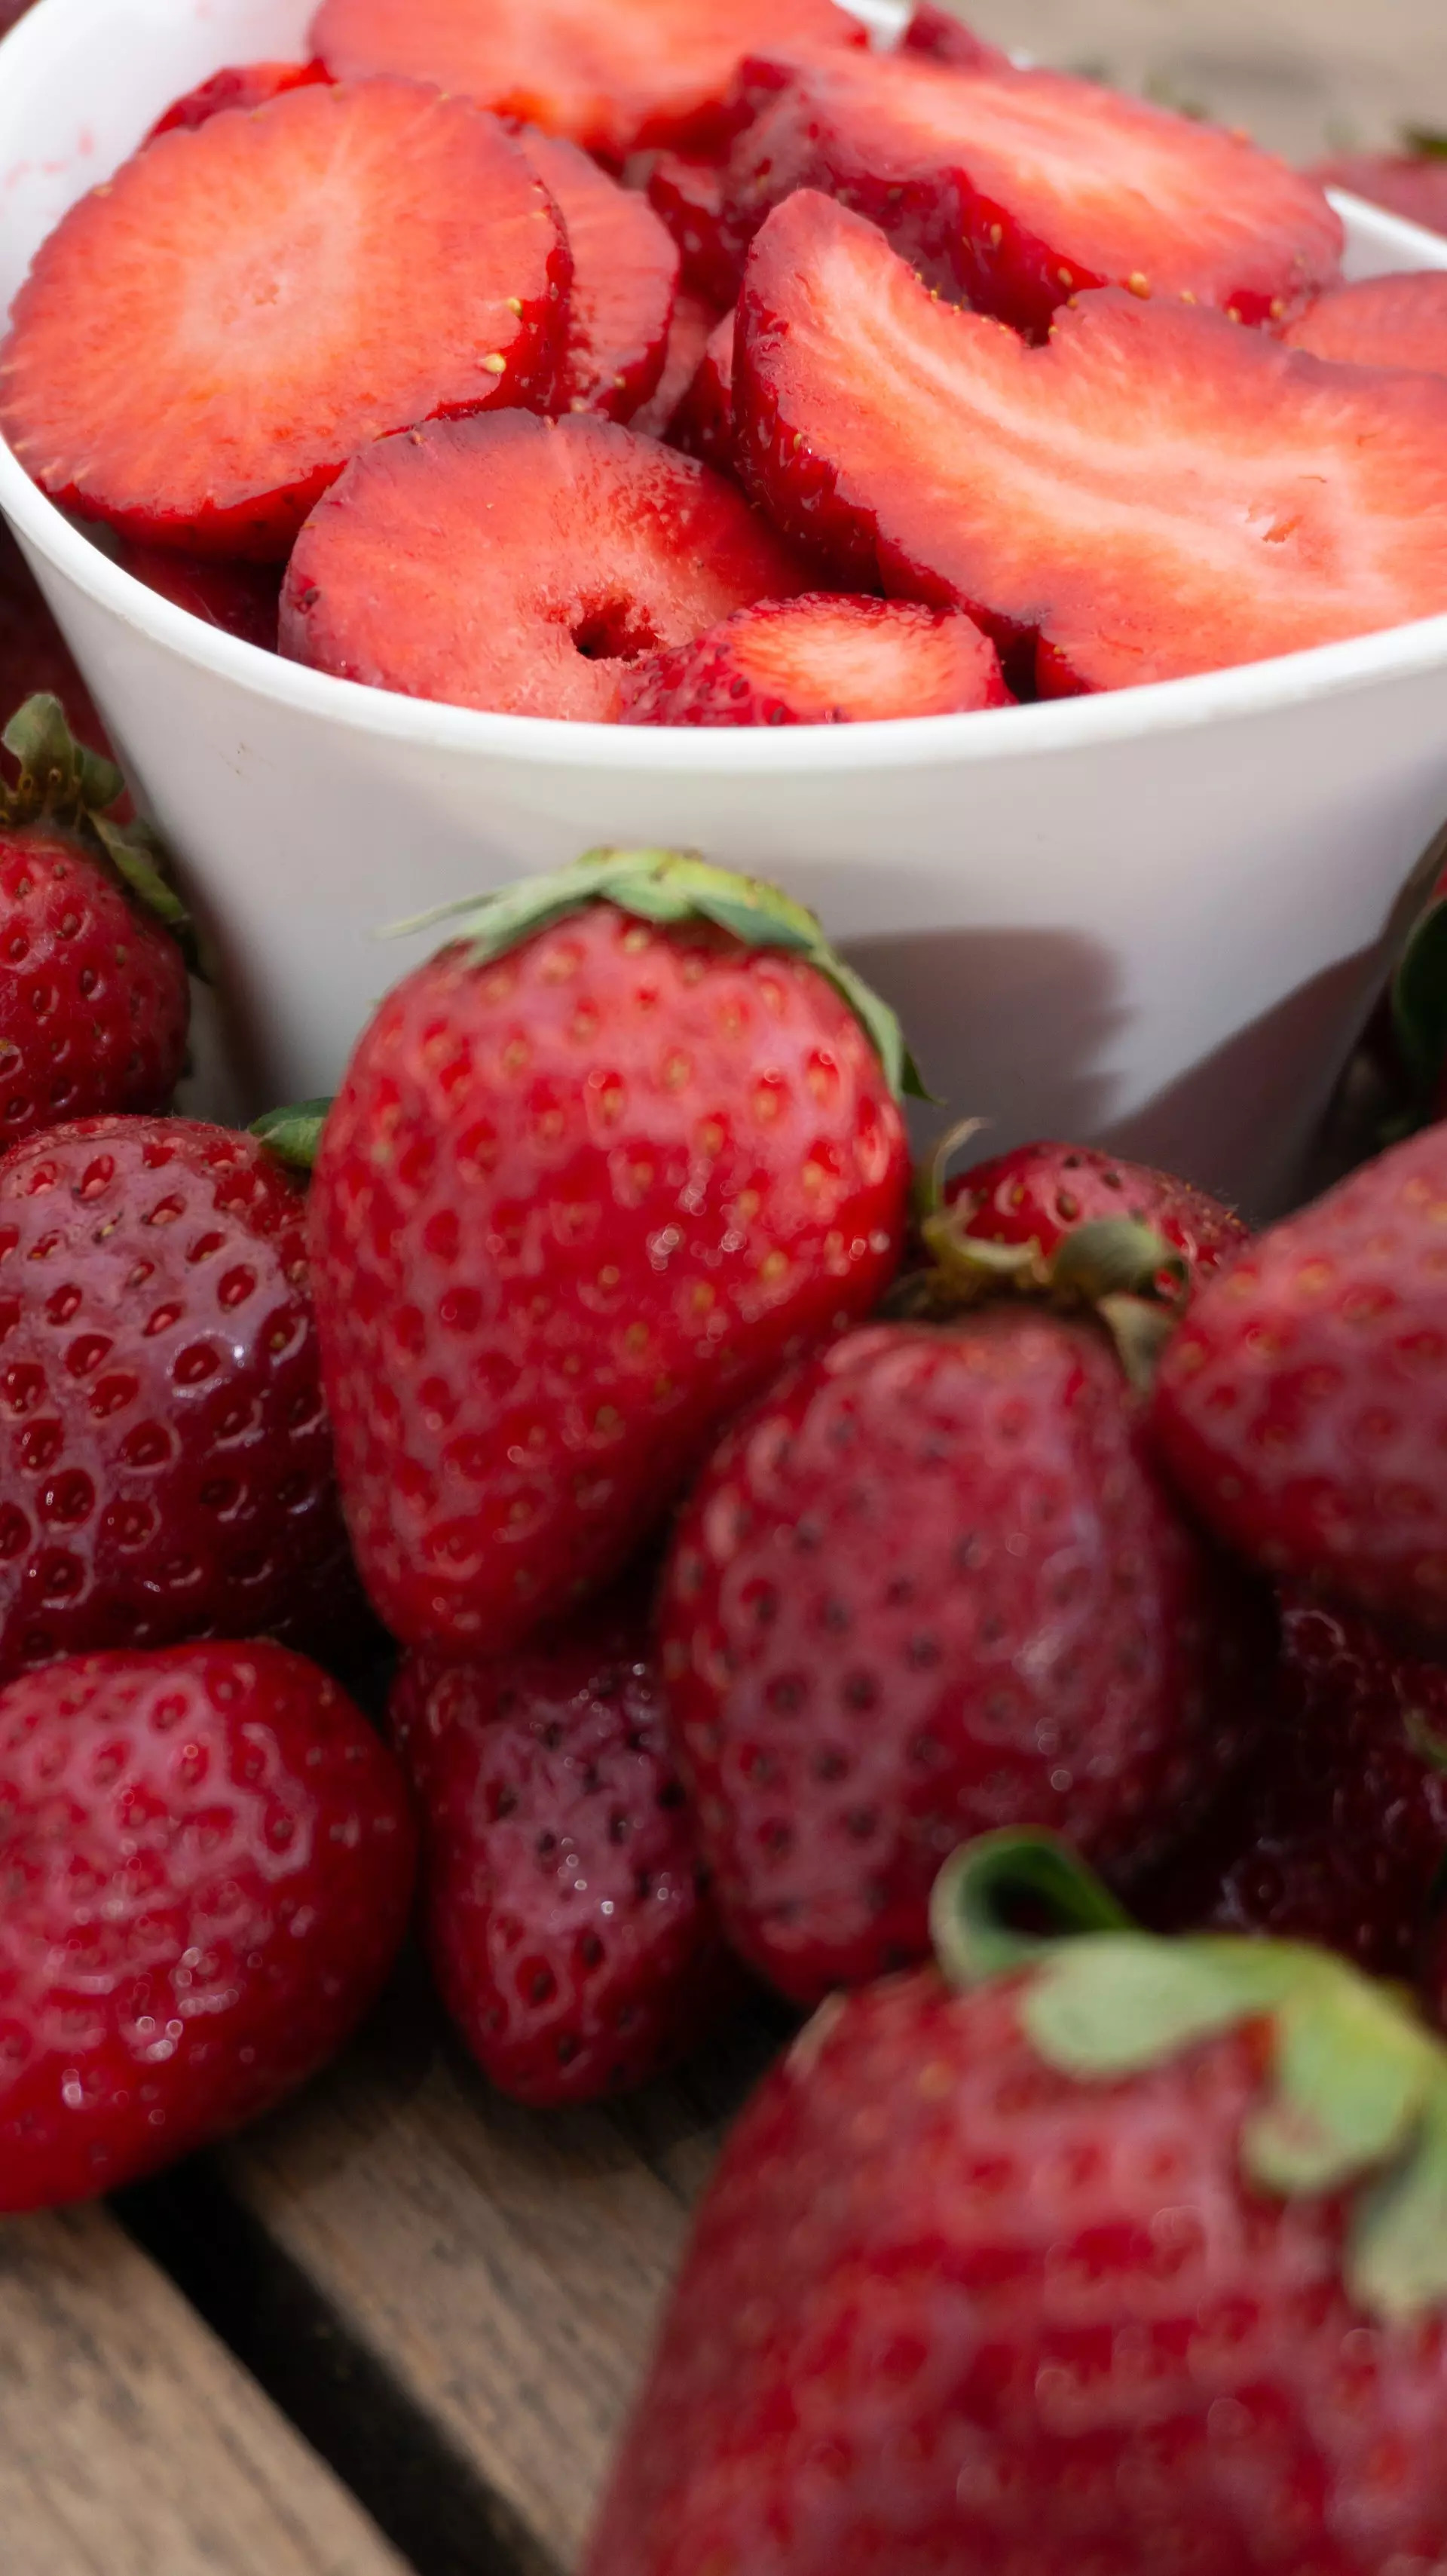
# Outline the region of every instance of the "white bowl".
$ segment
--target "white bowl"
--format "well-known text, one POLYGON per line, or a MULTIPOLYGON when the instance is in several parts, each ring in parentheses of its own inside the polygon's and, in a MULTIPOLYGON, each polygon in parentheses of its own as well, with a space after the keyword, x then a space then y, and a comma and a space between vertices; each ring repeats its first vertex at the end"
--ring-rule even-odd
MULTIPOLYGON (((1263 1214, 1289 1197, 1331 1087, 1372 1000, 1404 891, 1447 811, 1447 617, 1247 668, 1101 697, 958 717, 760 733, 633 731, 459 711, 376 692, 293 666, 201 625, 127 576, 48 504, 0 442, 0 505, 41 581, 139 792, 182 858, 223 958, 231 1092, 239 1109, 329 1090, 378 992, 419 952, 375 945, 379 926, 609 841, 675 842, 782 881, 816 910, 903 1014, 947 1115, 984 1114, 999 1143, 1046 1132, 1101 1139, 1177 1166, 1263 1214)), ((171 97, 228 61, 302 54, 311 0, 43 0, 0 47, 0 311, 62 210, 117 166, 171 97)), ((1447 265, 1447 242, 1345 199, 1353 274, 1447 265)))

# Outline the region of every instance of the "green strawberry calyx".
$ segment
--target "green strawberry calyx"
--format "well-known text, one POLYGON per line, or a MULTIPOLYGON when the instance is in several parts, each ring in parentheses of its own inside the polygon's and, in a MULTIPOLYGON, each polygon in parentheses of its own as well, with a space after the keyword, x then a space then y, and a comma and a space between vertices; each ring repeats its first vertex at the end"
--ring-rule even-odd
POLYGON ((253 1121, 250 1131, 280 1162, 297 1171, 310 1172, 315 1166, 325 1122, 334 1102, 329 1095, 272 1109, 253 1121))
POLYGON ((175 937, 193 973, 202 971, 194 925, 169 879, 166 856, 152 828, 139 819, 121 826, 109 817, 126 790, 122 774, 113 763, 74 739, 60 701, 52 694, 38 693, 26 700, 0 734, 0 746, 12 757, 17 773, 13 786, 0 774, 0 828, 17 829, 45 825, 71 832, 121 883, 140 908, 156 917, 175 937))
POLYGON ((1277 2198, 1346 2193, 1353 2199, 1343 2266, 1346 2292, 1361 2309, 1389 2324, 1407 2324, 1447 2308, 1447 2049, 1396 1989, 1371 1982, 1341 1958, 1305 1945, 1216 1934, 1160 1937, 1136 1927, 1068 1846, 1043 1832, 1026 1831, 989 1835, 958 1852, 939 1874, 932 1901, 932 1933, 941 1969, 950 1982, 970 1987, 1002 1974, 1027 1971, 1020 2022, 1038 2054, 1050 2067, 1083 2083, 1122 2082, 1229 2030, 1255 2023, 1269 2034, 1269 2060, 1261 2097, 1244 2124, 1240 2144, 1242 2175, 1252 2189, 1277 2198))
POLYGON ((608 902, 632 917, 662 926, 708 920, 753 950, 769 949, 797 955, 818 971, 854 1014, 872 1043, 896 1097, 928 1098, 896 1014, 830 946, 815 915, 771 883, 726 871, 689 852, 651 848, 598 848, 558 871, 519 882, 490 895, 463 900, 394 926, 394 936, 449 924, 452 940, 467 945, 478 965, 495 961, 531 937, 594 902, 608 902))

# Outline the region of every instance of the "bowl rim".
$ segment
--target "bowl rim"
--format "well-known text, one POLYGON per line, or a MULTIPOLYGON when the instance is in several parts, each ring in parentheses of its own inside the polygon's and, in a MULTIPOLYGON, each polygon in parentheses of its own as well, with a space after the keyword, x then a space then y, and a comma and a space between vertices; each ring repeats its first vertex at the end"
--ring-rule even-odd
MULTIPOLYGON (((1185 731, 1447 669, 1447 613, 1271 659, 1105 693, 960 714, 868 720, 847 725, 759 729, 631 727, 459 708, 374 688, 300 665, 206 624, 127 573, 40 491, 0 436, 0 510, 21 542, 100 609, 156 646, 249 697, 302 717, 416 748, 530 766, 584 767, 641 779, 679 774, 800 779, 857 771, 1021 759, 1185 731)), ((1327 192, 1345 221, 1383 236, 1405 266, 1447 270, 1447 240, 1342 191, 1327 192)), ((54 0, 16 22, 0 51, 42 45, 54 0)), ((844 0, 861 15, 879 21, 898 12, 885 0, 844 0)))

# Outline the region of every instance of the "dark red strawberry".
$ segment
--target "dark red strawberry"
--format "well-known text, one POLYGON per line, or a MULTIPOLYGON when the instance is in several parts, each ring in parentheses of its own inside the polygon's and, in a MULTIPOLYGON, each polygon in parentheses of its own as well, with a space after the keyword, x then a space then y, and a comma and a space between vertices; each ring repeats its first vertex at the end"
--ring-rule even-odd
POLYGON ((1114 293, 1085 297, 1037 350, 986 318, 937 303, 871 224, 820 196, 801 191, 774 213, 754 246, 740 302, 734 371, 736 463, 783 533, 820 550, 838 584, 963 606, 1021 658, 1045 695, 1110 688, 1249 662, 1447 609, 1447 389, 1431 377, 1333 371, 1216 317, 1114 293))
POLYGON ((491 0, 480 10, 473 0, 323 0, 311 27, 311 44, 337 78, 387 72, 428 83, 570 138, 615 165, 643 145, 709 143, 722 126, 733 73, 743 57, 765 43, 804 50, 865 43, 863 27, 830 0, 491 0))
POLYGON ((56 2205, 117 2188, 213 2140, 276 2103, 333 2054, 374 1999, 406 1930, 416 1842, 397 1764, 357 1710, 319 1669, 276 1645, 259 1642, 87 1655, 14 1680, 0 1695, 0 2139, 0 2211, 56 2205))
POLYGON ((947 1322, 869 1324, 800 1363, 730 1429, 697 1480, 674 1533, 659 1609, 663 1664, 679 1756, 729 1936, 744 1958, 800 2002, 923 1955, 934 1873, 962 1834, 1020 1822, 1051 1823, 1107 1865, 1137 1864, 1182 1838, 1238 1752, 1254 1658, 1268 1654, 1252 1605, 1191 1531, 1150 1461, 1139 1405, 1104 1332, 1094 1323, 1014 1305, 947 1322))
POLYGON ((1447 160, 1434 156, 1361 153, 1337 155, 1317 163, 1308 174, 1321 186, 1343 189, 1431 230, 1447 234, 1447 160))
POLYGON ((422 1759, 425 1939, 444 2000, 490 2080, 511 2097, 540 2108, 597 2100, 641 2083, 700 2043, 739 1984, 703 1884, 690 1823, 666 1744, 658 1680, 642 1620, 604 1613, 494 1664, 401 1674, 395 1722, 422 1759))
POLYGON ((652 398, 635 413, 631 426, 637 434, 663 438, 669 435, 696 380, 722 316, 684 288, 676 298, 663 374, 652 398))
POLYGON ((1193 1509, 1231 1545, 1269 1572, 1439 1639, 1447 1635, 1447 1489, 1440 1463, 1447 1436, 1447 1126, 1436 1125, 1366 1165, 1310 1207, 1260 1236, 1222 1278, 1203 1287, 1162 1360, 1153 1400, 1154 1435, 1169 1470, 1193 1509))
POLYGON ((554 400, 557 412, 588 411, 626 422, 656 390, 663 372, 679 275, 679 253, 659 216, 637 192, 624 189, 573 143, 532 130, 521 137, 530 163, 547 188, 563 220, 573 263, 567 334, 554 400))
POLYGON ((166 1109, 185 1065, 190 1009, 187 966, 177 934, 189 928, 180 905, 157 868, 154 844, 142 827, 119 825, 112 817, 124 794, 121 774, 107 761, 76 746, 55 697, 29 699, 0 737, 14 767, 13 789, 0 774, 0 1150, 59 1122, 104 1112, 166 1109))
POLYGON ((623 668, 643 653, 692 641, 730 611, 764 596, 791 596, 806 584, 805 569, 732 487, 702 465, 627 429, 584 415, 549 424, 516 413, 486 421, 441 423, 365 450, 315 509, 293 552, 282 595, 281 650, 293 658, 373 686, 494 711, 603 722, 614 719, 623 668))
POLYGON ((357 1613, 335 1484, 307 1275, 303 1199, 297 1184, 253 1138, 184 1119, 86 1119, 30 1139, 0 1160, 0 1431, 5 1469, 0 1518, 0 1673, 98 1647, 162 1645, 189 1637, 280 1631, 299 1641, 341 1636, 357 1613))
POLYGON ((839 54, 794 65, 732 148, 724 188, 724 217, 732 237, 747 241, 768 211, 798 189, 818 189, 876 222, 926 282, 1032 334, 1043 333, 1057 309, 1079 291, 1115 284, 1143 299, 1213 307, 1251 325, 1288 316, 1339 276, 1343 228, 1318 186, 1240 137, 1062 73, 1001 68, 967 74, 918 57, 839 54))
POLYGON ((1184 1266, 1184 1279, 1162 1274, 1160 1293, 1174 1297, 1212 1275, 1251 1238, 1240 1219, 1216 1199, 1178 1178, 1089 1147, 1047 1141, 1021 1145, 959 1173, 941 1188, 942 1216, 927 1228, 936 1259, 969 1254, 973 1244, 995 1245, 1031 1257, 1032 1266, 1051 1263, 1071 1232, 1082 1225, 1125 1216, 1156 1231, 1184 1266))
POLYGON ((293 89, 327 82, 330 76, 323 65, 314 61, 302 64, 262 61, 224 68, 181 96, 151 128, 151 139, 174 129, 194 130, 218 114, 235 109, 249 113, 293 89))
POLYGON ((101 721, 65 641, 6 522, 0 518, 0 721, 35 694, 53 694, 60 701, 74 737, 107 754, 110 747, 101 721))
POLYGON ((933 4, 933 0, 923 0, 913 10, 899 38, 899 51, 906 55, 917 55, 967 71, 993 71, 1011 68, 1010 56, 978 36, 965 22, 947 9, 933 4))
POLYGON ((278 565, 207 559, 166 548, 123 544, 117 559, 131 576, 197 618, 263 650, 276 652, 282 568, 278 565))
POLYGON ((1155 1923, 1186 1928, 1203 1924, 1316 1942, 1345 1953, 1370 1972, 1408 1978, 1419 1970, 1447 1852, 1447 1669, 1407 1658, 1369 1622, 1297 1602, 1285 1610, 1281 1672, 1251 1765, 1197 1840, 1160 1873, 1156 1885, 1136 1892, 1137 1908, 1155 1923))
POLYGON ((1325 293, 1284 334, 1290 345, 1327 361, 1391 368, 1408 368, 1447 374, 1447 272, 1420 271, 1361 280, 1325 293))
POLYGON ((873 599, 819 594, 739 611, 690 646, 645 658, 633 666, 623 682, 619 720, 631 724, 712 726, 816 724, 965 712, 1011 703, 994 646, 964 614, 873 599))
POLYGON ((0 427, 42 488, 65 507, 112 523, 140 542, 268 560, 284 557, 307 510, 361 445, 417 421, 551 399, 572 266, 556 213, 515 140, 473 106, 395 81, 298 88, 261 109, 162 137, 70 210, 38 254, 0 347, 0 427))
POLYGON ((728 312, 714 327, 691 383, 667 430, 670 442, 721 471, 731 471, 733 459, 732 376, 735 314, 728 312))
POLYGON ((482 903, 439 956, 397 986, 360 1042, 324 1131, 310 1202, 318 1308, 348 1518, 369 1591, 396 1637, 462 1654, 503 1650, 613 1576, 658 1522, 725 1415, 799 1348, 870 1308, 891 1277, 900 1248, 909 1162, 895 1087, 908 1077, 896 1023, 824 945, 812 917, 774 891, 665 852, 606 852, 482 903))
MULTIPOLYGON (((1439 2565, 1447 2516, 1447 2465, 1438 2431, 1447 2395, 1441 2144, 1447 2125, 1447 2055, 1397 1998, 1325 1956, 1269 1943, 1156 1941, 1111 1923, 1098 1889, 1075 1899, 1072 1934, 1041 1946, 979 1919, 982 1876, 1010 1865, 989 1849, 941 1887, 941 1972, 932 1967, 828 2003, 735 2127, 702 2209, 586 2565, 586 2576, 966 2576, 1392 2576, 1439 2565)), ((1024 1895, 1074 1867, 1048 1846, 1014 1859, 1024 1895)))
POLYGON ((669 152, 651 154, 641 166, 648 198, 680 251, 683 284, 713 307, 732 307, 741 277, 745 245, 732 239, 724 217, 724 175, 722 162, 669 152))

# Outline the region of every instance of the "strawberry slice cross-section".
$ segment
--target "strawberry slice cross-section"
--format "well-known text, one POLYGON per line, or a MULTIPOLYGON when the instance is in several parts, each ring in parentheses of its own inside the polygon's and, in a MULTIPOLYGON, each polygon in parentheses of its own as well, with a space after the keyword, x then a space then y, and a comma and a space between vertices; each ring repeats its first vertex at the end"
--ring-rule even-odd
POLYGON ((1382 275, 1348 284, 1322 295, 1286 332, 1287 344, 1329 361, 1383 368, 1404 368, 1447 375, 1447 271, 1425 271, 1382 275))
POLYGON ((280 560, 314 500, 358 449, 388 432, 434 416, 551 400, 572 265, 556 210, 516 142, 491 115, 408 82, 297 87, 250 114, 218 114, 198 129, 163 134, 70 211, 38 254, 0 349, 0 428, 41 488, 64 506, 116 525, 138 542, 280 560))
POLYGON ((532 129, 521 136, 529 162, 550 193, 562 219, 573 258, 568 328, 554 401, 557 411, 592 411, 626 422, 656 390, 663 374, 679 278, 680 254, 658 213, 639 192, 625 189, 574 143, 532 129))
POLYGON ((752 250, 738 314, 733 386, 736 466, 783 533, 821 554, 838 584, 967 608, 1015 658, 1006 666, 1050 696, 1102 690, 1251 662, 1447 611, 1447 386, 1431 376, 1329 366, 1216 317, 1102 292, 1062 316, 1045 347, 1033 348, 1000 322, 937 302, 872 224, 813 192, 799 192, 772 215, 752 250))
POLYGON ((638 725, 765 726, 836 723, 970 712, 1010 703, 995 647, 963 613, 871 598, 818 594, 742 609, 690 646, 641 659, 623 677, 619 720, 638 725))

